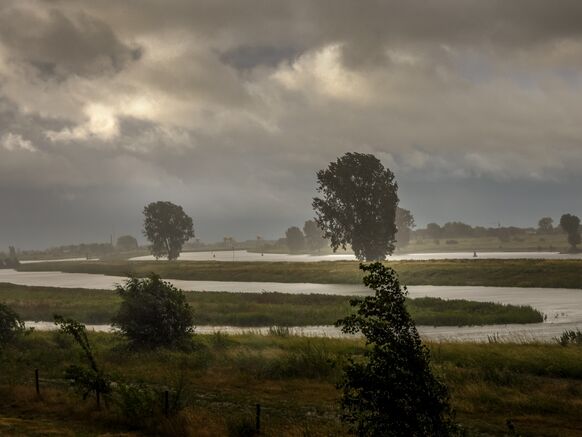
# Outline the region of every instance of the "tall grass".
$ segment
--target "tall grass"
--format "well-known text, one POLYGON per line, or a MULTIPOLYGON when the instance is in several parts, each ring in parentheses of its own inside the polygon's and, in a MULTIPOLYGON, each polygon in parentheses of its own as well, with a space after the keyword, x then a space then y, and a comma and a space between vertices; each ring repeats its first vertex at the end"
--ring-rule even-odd
MULTIPOLYGON (((199 349, 190 353, 167 351, 134 352, 126 349, 122 339, 114 335, 90 333, 95 352, 118 383, 162 387, 171 386, 176 374, 182 373, 189 388, 187 400, 181 413, 170 420, 160 417, 158 427, 148 432, 158 435, 194 435, 203 430, 212 430, 208 435, 227 435, 229 429, 235 430, 258 402, 263 406, 262 424, 265 435, 328 435, 344 435, 337 421, 338 393, 334 385, 341 377, 343 364, 350 357, 359 357, 365 348, 362 340, 314 339, 294 337, 242 335, 229 337, 226 344, 215 335, 198 337, 199 349)), ((511 421, 520 435, 563 436, 579 435, 582 419, 578 412, 582 406, 582 347, 561 347, 557 344, 492 344, 428 343, 434 370, 449 387, 459 420, 470 435, 505 435, 507 419, 511 421)), ((56 386, 65 367, 79 358, 74 345, 61 343, 55 334, 34 332, 10 346, 0 356, 0 393, 4 402, 0 402, 0 417, 34 417, 38 422, 49 416, 58 432, 74 426, 77 433, 92 435, 101 433, 128 430, 126 422, 110 414, 111 410, 96 411, 93 403, 82 402, 56 386), (34 368, 40 368, 45 401, 41 402, 35 399, 32 376, 34 368)), ((157 398, 151 397, 152 407, 146 403, 145 410, 159 414, 157 398)), ((5 431, 0 420, 0 432, 5 431)))
MULTIPOLYGON (((316 262, 309 263, 297 262, 219 262, 195 261, 157 262, 57 262, 20 265, 18 269, 22 271, 59 271, 73 273, 91 273, 124 276, 129 273, 143 278, 153 271, 165 278, 191 280, 246 281, 295 283, 307 282, 316 283, 330 283, 361 284, 362 276, 358 263, 350 261, 316 262)), ((582 276, 578 273, 582 268, 582 260, 546 260, 520 259, 504 260, 473 259, 469 260, 399 261, 387 263, 397 271, 402 282, 408 285, 439 285, 492 286, 582 288, 582 276)))

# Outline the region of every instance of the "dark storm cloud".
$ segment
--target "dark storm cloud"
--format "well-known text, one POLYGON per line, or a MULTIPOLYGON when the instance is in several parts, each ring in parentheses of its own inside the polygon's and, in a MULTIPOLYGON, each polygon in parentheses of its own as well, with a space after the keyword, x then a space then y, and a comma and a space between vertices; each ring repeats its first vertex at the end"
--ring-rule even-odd
POLYGON ((226 0, 99 0, 5 0, 0 6, 0 203, 11 212, 0 215, 0 244, 41 245, 99 237, 115 226, 137 235, 143 203, 164 198, 181 203, 194 216, 200 238, 211 240, 227 234, 242 238, 264 235, 270 238, 311 216, 310 206, 315 171, 348 150, 377 154, 396 174, 400 181, 402 205, 411 207, 419 225, 431 220, 466 219, 485 224, 496 221, 533 224, 539 214, 550 215, 566 210, 581 211, 574 187, 582 164, 581 142, 582 84, 582 2, 570 0, 432 0, 363 2, 343 0, 308 1, 226 0), (47 216, 46 229, 39 231, 38 218, 47 216))
POLYGON ((69 16, 57 9, 50 8, 38 12, 28 7, 12 6, 8 3, 0 7, 0 41, 10 54, 7 61, 27 62, 38 70, 41 76, 49 78, 54 77, 59 78, 70 75, 93 76, 119 71, 129 62, 140 59, 140 51, 138 47, 133 47, 120 41, 109 26, 105 23, 87 15, 81 11, 69 16))
POLYGON ((290 47, 256 46, 241 46, 225 52, 221 54, 221 60, 226 63, 232 65, 236 68, 242 70, 249 70, 261 66, 275 67, 282 62, 286 61, 289 62, 296 58, 301 50, 290 47))

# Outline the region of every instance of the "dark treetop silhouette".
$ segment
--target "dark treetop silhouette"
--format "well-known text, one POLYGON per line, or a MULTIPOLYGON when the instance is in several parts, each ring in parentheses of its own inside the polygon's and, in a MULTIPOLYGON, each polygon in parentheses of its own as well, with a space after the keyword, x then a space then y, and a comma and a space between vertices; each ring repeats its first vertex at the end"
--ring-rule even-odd
POLYGON ((151 249, 153 255, 157 258, 165 256, 170 260, 177 259, 185 242, 194 237, 193 223, 192 218, 185 214, 182 207, 166 201, 159 201, 148 204, 144 209, 143 213, 145 217, 144 222, 144 234, 152 244, 151 249))
POLYGON ((567 233, 568 237, 568 242, 571 246, 571 251, 575 252, 577 250, 576 246, 581 243, 580 228, 580 220, 577 216, 570 214, 563 214, 560 220, 560 225, 565 232, 567 233))
POLYGON ((397 187, 393 173, 382 165, 376 157, 370 154, 348 153, 329 164, 328 168, 317 172, 317 191, 321 194, 321 198, 314 198, 312 203, 316 216, 316 222, 324 232, 324 236, 330 240, 334 252, 340 246, 345 249, 347 245, 351 246, 357 258, 361 260, 381 260, 393 252, 396 232, 395 215, 398 202, 397 187))

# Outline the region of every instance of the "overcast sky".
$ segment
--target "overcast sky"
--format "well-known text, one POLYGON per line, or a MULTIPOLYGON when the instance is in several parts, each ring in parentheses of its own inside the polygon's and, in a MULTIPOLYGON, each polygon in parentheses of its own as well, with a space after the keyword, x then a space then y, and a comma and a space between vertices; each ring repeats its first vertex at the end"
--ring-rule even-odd
POLYGON ((289 225, 300 225, 310 217, 316 171, 349 150, 374 154, 397 175, 401 205, 412 210, 418 224, 459 220, 482 225, 534 225, 541 216, 582 211, 582 0, 405 0, 396 1, 322 0, 123 0, 1 0, 0 5, 0 247, 41 248, 65 243, 108 241, 110 233, 140 235, 143 205, 153 200, 169 200, 181 204, 194 219, 196 235, 207 242, 231 235, 238 239, 279 237, 289 225))

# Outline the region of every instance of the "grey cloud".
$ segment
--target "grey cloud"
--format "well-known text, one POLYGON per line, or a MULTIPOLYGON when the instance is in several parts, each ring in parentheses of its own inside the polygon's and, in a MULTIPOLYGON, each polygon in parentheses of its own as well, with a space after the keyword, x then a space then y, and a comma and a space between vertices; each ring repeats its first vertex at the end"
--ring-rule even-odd
POLYGON ((292 47, 287 47, 265 46, 261 45, 257 46, 249 46, 247 45, 228 50, 220 55, 222 61, 240 70, 249 70, 261 66, 275 67, 282 62, 290 62, 300 54, 302 50, 292 47))
MULTIPOLYGON (((339 42, 346 42, 347 58, 353 60, 379 59, 381 50, 388 46, 407 44, 446 44, 497 48, 506 46, 521 49, 566 38, 579 38, 581 34, 582 5, 576 0, 558 0, 550 2, 543 0, 486 1, 474 0, 421 0, 405 1, 393 0, 363 4, 353 0, 324 0, 320 1, 298 0, 291 2, 254 0, 242 2, 223 0, 201 0, 194 2, 183 0, 161 2, 154 0, 132 0, 126 3, 127 7, 120 9, 115 1, 108 0, 97 3, 85 2, 84 7, 101 16, 141 33, 170 28, 181 28, 205 37, 208 44, 232 49, 241 45, 241 41, 251 46, 283 46, 291 41, 303 47, 339 42)), ((70 1, 60 2, 70 7, 70 1)))
POLYGON ((4 5, 0 10, 0 43, 9 50, 11 60, 29 63, 36 69, 41 77, 59 79, 70 75, 93 76, 119 71, 128 63, 139 59, 141 53, 139 47, 133 47, 121 41, 107 24, 80 11, 69 16, 57 9, 48 9, 36 14, 28 7, 11 6, 4 5))
POLYGON ((412 208, 419 222, 464 218, 484 225, 491 221, 534 224, 524 211, 537 215, 578 206, 579 196, 574 188, 582 162, 580 125, 582 78, 579 67, 582 51, 581 4, 577 1, 516 0, 512 1, 446 0, 363 2, 343 0, 306 1, 144 0, 112 1, 42 0, 26 2, 7 2, 0 6, 0 139, 8 138, 10 146, 0 148, 0 204, 9 206, 10 214, 0 216, 0 245, 13 241, 7 229, 18 229, 19 239, 26 240, 26 229, 37 228, 37 217, 48 216, 44 245, 108 235, 113 225, 138 234, 143 203, 164 198, 181 203, 193 214, 201 238, 209 240, 231 234, 238 238, 277 237, 284 228, 309 218, 315 171, 346 151, 360 151, 380 155, 398 176, 403 205, 412 208), (510 200, 520 195, 520 210, 510 200))

